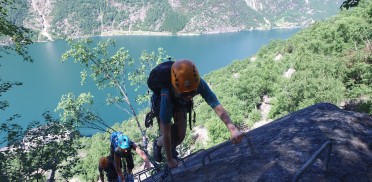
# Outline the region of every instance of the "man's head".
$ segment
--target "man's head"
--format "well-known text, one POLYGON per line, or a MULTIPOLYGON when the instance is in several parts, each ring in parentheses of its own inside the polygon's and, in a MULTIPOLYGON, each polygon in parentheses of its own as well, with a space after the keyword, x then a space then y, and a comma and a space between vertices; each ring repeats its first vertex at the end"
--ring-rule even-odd
POLYGON ((200 77, 197 69, 195 65, 192 61, 185 59, 184 59, 176 61, 172 66, 171 71, 171 78, 172 84, 177 93, 182 95, 187 95, 191 94, 196 91, 199 85, 200 81, 200 77))
POLYGON ((107 168, 108 166, 108 161, 107 157, 101 157, 99 160, 99 167, 103 169, 107 168))
POLYGON ((123 134, 122 134, 118 136, 118 145, 120 148, 121 149, 128 150, 130 147, 130 142, 131 142, 128 136, 123 134))

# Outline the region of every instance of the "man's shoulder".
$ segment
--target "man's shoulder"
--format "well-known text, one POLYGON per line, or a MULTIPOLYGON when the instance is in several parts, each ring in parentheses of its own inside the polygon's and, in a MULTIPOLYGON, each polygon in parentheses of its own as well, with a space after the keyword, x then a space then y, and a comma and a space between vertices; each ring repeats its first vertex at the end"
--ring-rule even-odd
POLYGON ((200 77, 200 82, 198 88, 199 91, 206 90, 208 90, 209 86, 205 80, 201 78, 200 77))

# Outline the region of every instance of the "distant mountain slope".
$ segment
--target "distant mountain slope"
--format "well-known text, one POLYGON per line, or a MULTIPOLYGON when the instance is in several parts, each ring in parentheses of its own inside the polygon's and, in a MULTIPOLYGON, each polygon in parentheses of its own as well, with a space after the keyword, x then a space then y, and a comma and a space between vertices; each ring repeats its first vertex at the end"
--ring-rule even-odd
MULTIPOLYGON (((265 112, 266 119, 275 119, 319 102, 329 102, 341 107, 372 114, 372 76, 371 72, 372 64, 372 1, 368 0, 361 3, 358 7, 343 11, 325 21, 316 23, 308 28, 303 29, 287 40, 274 40, 262 47, 253 57, 236 61, 230 65, 203 76, 226 109, 231 112, 231 119, 242 128, 250 128, 262 118, 260 107, 264 101, 270 106, 270 110, 265 112)), ((209 133, 210 141, 221 141, 220 138, 229 138, 229 133, 220 131, 223 125, 209 108, 210 107, 197 97, 195 109, 200 123, 196 123, 206 127, 209 133)))
MULTIPOLYGON (((325 158, 327 149, 302 176, 299 181, 350 181, 367 182, 372 180, 372 116, 360 113, 341 110, 337 106, 327 103, 319 103, 283 117, 263 126, 248 132, 247 134, 252 144, 252 148, 249 144, 246 139, 240 144, 235 146, 229 142, 221 144, 211 148, 185 159, 186 167, 180 165, 178 168, 172 170, 173 180, 178 182, 185 181, 198 181, 202 182, 209 181, 291 181, 304 164, 309 160, 324 143, 330 141, 332 145, 328 170, 325 170, 325 158), (209 152, 211 159, 206 156, 209 152), (205 158, 205 165, 203 165, 203 158, 205 158)), ((168 177, 163 181, 171 181, 172 177, 168 177)), ((156 180, 162 173, 153 176, 156 180)), ((148 178, 144 181, 152 181, 152 178, 148 178)))
POLYGON ((12 11, 16 19, 21 20, 25 26, 38 32, 47 37, 51 35, 58 37, 75 37, 118 33, 122 31, 142 31, 161 32, 184 33, 199 33, 226 32, 256 29, 263 29, 297 27, 307 26, 317 20, 321 20, 337 13, 341 4, 342 0, 307 0, 301 1, 267 0, 263 1, 253 0, 211 0, 207 1, 199 0, 144 0, 140 1, 134 0, 58 0, 17 0, 18 7, 23 7, 12 11), (28 13, 23 10, 28 9, 28 13))

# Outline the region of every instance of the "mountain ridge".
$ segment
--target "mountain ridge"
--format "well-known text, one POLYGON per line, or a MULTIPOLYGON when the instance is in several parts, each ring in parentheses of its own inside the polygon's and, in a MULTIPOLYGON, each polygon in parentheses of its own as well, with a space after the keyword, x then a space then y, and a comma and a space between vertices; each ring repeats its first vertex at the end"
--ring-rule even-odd
POLYGON ((150 0, 146 1, 116 0, 107 1, 97 0, 84 1, 80 0, 69 2, 65 0, 22 0, 22 10, 29 10, 18 17, 19 12, 12 12, 16 19, 21 19, 25 27, 39 33, 37 40, 49 40, 67 37, 72 38, 101 35, 131 34, 182 35, 231 32, 253 30, 262 30, 282 28, 289 28, 306 27, 318 20, 322 20, 337 13, 339 7, 342 1, 338 0, 321 1, 319 0, 307 0, 303 2, 288 1, 272 1, 243 0, 225 1, 218 0, 206 1, 164 0, 160 1, 150 0))

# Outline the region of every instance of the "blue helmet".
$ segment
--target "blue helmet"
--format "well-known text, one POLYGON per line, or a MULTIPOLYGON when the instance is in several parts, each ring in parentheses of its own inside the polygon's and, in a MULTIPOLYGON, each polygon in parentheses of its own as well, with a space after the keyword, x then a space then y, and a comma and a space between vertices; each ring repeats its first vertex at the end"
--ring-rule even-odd
POLYGON ((127 149, 130 148, 130 142, 131 142, 128 136, 123 134, 120 134, 118 137, 118 146, 123 149, 127 149))

